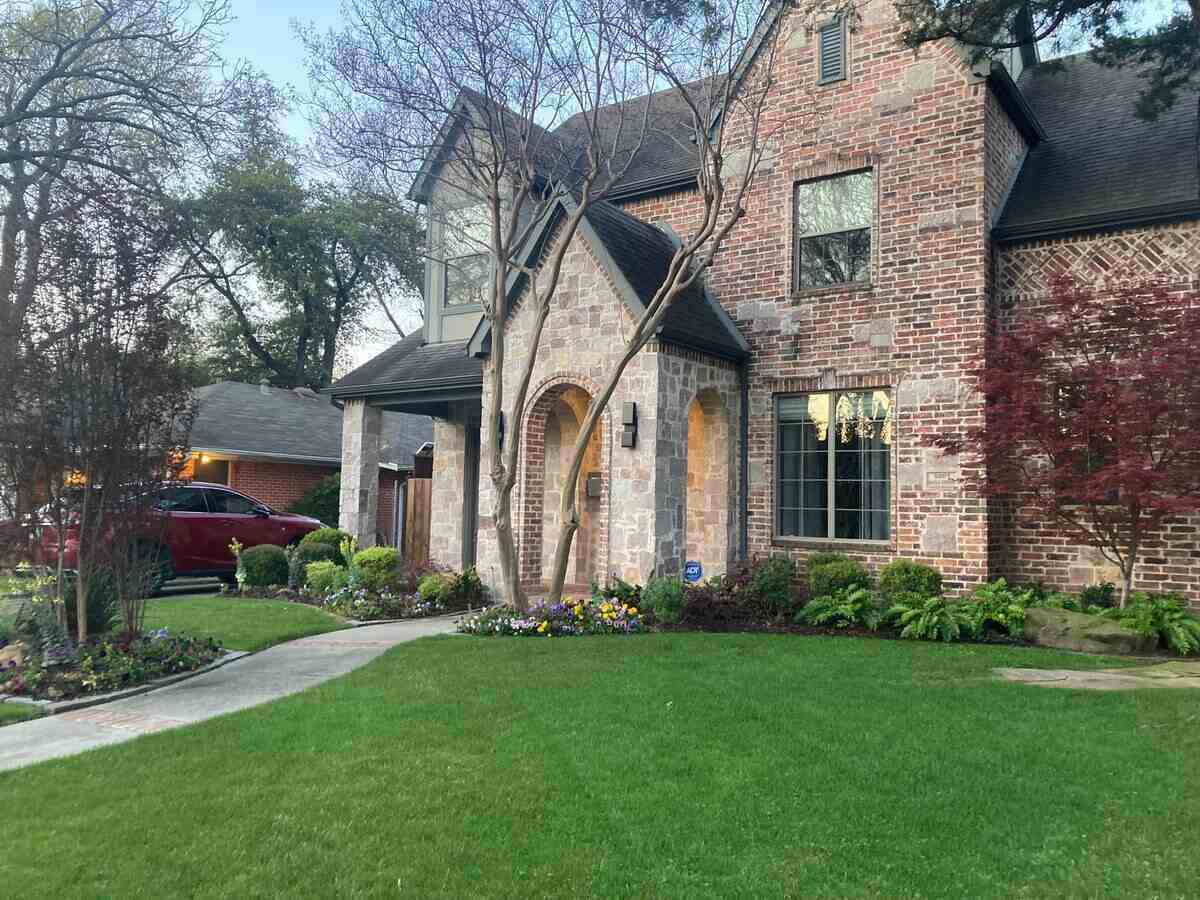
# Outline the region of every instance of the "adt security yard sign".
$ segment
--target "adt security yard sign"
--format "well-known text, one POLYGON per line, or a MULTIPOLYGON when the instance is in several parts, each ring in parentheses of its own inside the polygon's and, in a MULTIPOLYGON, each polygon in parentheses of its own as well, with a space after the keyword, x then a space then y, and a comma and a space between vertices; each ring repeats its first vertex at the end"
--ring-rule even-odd
POLYGON ((696 583, 701 580, 703 573, 701 563, 697 561, 687 561, 684 566, 683 577, 686 582, 692 583, 696 583))

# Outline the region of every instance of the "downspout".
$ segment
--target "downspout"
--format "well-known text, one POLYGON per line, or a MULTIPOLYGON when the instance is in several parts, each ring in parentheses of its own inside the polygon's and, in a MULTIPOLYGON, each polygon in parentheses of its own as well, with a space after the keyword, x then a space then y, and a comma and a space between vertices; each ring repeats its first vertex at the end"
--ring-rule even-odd
POLYGON ((739 406, 739 440, 738 555, 741 561, 748 559, 749 470, 748 452, 749 448, 749 361, 743 361, 738 368, 740 401, 739 406))

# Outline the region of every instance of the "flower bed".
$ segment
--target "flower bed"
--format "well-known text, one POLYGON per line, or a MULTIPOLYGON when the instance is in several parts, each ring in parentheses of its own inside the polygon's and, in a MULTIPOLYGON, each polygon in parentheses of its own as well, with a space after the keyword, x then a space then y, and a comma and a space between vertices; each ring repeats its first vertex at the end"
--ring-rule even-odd
POLYGON ((544 636, 546 637, 605 634, 627 634, 646 631, 646 619, 636 606, 629 605, 619 600, 596 597, 585 599, 566 598, 562 603, 548 604, 535 604, 525 613, 506 606, 491 607, 477 615, 465 617, 456 624, 460 633, 483 635, 544 636))
POLYGON ((35 651, 18 663, 12 660, 0 667, 0 692, 40 699, 59 700, 90 694, 106 693, 131 687, 169 675, 191 671, 209 664, 222 654, 215 641, 172 635, 162 629, 129 642, 106 636, 66 650, 56 648, 52 664, 47 665, 46 655, 35 651))

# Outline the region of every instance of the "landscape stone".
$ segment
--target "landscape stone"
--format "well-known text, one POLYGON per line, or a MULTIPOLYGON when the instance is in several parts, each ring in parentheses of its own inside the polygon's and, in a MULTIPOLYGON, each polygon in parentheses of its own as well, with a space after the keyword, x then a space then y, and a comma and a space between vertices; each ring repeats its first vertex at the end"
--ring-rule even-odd
POLYGON ((1110 654, 1143 654, 1154 650, 1158 638, 1139 634, 1111 620, 1096 616, 1059 609, 1031 608, 1026 611, 1024 637, 1030 642, 1043 646, 1083 652, 1110 654))

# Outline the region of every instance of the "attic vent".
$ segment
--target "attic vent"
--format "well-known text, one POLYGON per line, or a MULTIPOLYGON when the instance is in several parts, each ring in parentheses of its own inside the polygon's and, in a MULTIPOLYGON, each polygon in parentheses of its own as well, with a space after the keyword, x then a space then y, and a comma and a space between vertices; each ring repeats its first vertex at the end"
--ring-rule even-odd
POLYGON ((818 83, 823 84, 843 80, 846 76, 846 31, 844 18, 838 18, 821 26, 818 31, 818 83))

